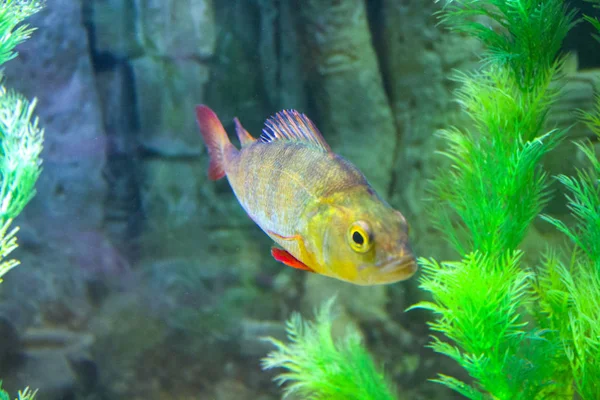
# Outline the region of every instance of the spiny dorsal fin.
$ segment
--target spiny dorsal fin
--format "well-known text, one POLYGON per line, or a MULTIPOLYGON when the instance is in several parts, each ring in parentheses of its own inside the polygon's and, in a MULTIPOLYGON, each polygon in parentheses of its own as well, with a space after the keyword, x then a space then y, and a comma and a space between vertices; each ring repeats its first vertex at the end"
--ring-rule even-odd
POLYGON ((248 146, 249 145, 256 141, 256 139, 249 134, 241 124, 237 116, 234 120, 237 135, 242 147, 248 146))
POLYGON ((262 134, 259 139, 261 142, 268 143, 278 140, 301 141, 322 149, 327 152, 332 151, 317 128, 311 120, 303 114, 295 110, 284 110, 277 113, 266 121, 262 134))

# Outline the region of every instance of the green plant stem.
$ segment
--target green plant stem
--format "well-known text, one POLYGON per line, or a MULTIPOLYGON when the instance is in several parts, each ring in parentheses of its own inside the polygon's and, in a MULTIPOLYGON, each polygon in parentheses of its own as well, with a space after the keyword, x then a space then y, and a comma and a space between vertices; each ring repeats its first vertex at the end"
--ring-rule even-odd
POLYGON ((457 95, 459 103, 473 122, 473 130, 449 129, 441 132, 448 145, 443 153, 452 165, 440 172, 433 181, 435 222, 463 258, 459 263, 420 259, 423 269, 420 287, 432 295, 432 301, 422 302, 410 308, 424 308, 435 312, 436 320, 430 324, 434 331, 444 334, 452 344, 434 336, 431 348, 456 360, 475 379, 472 386, 447 376, 440 376, 438 381, 471 399, 541 399, 564 392, 556 376, 562 369, 556 362, 560 357, 559 343, 546 332, 531 326, 526 310, 532 309, 536 296, 532 286, 534 274, 522 264, 519 247, 531 223, 549 199, 547 176, 540 168, 540 159, 560 142, 565 133, 559 130, 543 131, 549 109, 560 93, 555 84, 563 62, 557 55, 566 34, 573 25, 573 12, 567 11, 561 0, 448 0, 440 19, 453 30, 478 38, 484 44, 483 69, 477 73, 459 75, 460 88, 457 95))

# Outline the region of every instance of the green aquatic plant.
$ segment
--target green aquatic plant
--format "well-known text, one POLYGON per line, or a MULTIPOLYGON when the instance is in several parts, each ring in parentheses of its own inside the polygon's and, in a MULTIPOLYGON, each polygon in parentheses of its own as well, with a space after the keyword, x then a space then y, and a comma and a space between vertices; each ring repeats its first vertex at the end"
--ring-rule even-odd
MULTIPOLYGON (((27 387, 22 391, 18 391, 18 396, 16 400, 34 400, 38 390, 32 391, 27 387)), ((0 400, 10 400, 10 397, 7 392, 5 392, 2 388, 2 382, 0 379, 0 400)))
POLYGON ((26 25, 20 25, 25 19, 41 10, 42 6, 41 0, 2 0, 0 3, 0 65, 16 57, 18 55, 14 50, 15 47, 30 37, 34 29, 26 25))
MULTIPOLYGON (((568 206, 575 221, 574 226, 569 226, 560 220, 544 215, 544 219, 552 224, 569 238, 574 246, 570 259, 566 262, 554 252, 550 252, 540 269, 536 287, 540 299, 541 309, 537 322, 556 333, 557 339, 561 342, 563 351, 560 355, 566 367, 563 372, 563 377, 568 383, 572 378, 579 396, 583 399, 597 399, 600 392, 600 296, 600 163, 592 142, 575 144, 591 165, 586 169, 578 169, 576 177, 560 175, 555 178, 567 189, 568 206)), ((596 107, 590 112, 579 111, 580 118, 596 136, 600 139, 600 94, 596 98, 596 107)))
POLYGON ((577 224, 575 228, 570 228, 563 222, 549 216, 543 216, 544 219, 551 223, 567 236, 587 258, 593 267, 600 272, 600 181, 598 177, 600 173, 600 162, 596 157, 594 148, 592 144, 576 143, 576 145, 590 163, 592 167, 587 170, 583 169, 577 171, 577 177, 572 177, 560 175, 556 178, 566 189, 571 195, 567 195, 568 207, 575 218, 577 224))
MULTIPOLYGON (((39 128, 37 119, 33 116, 36 100, 30 102, 19 94, 9 90, 2 84, 0 90, 0 278, 19 263, 16 259, 7 260, 7 256, 17 247, 15 234, 19 228, 10 229, 12 221, 23 209, 35 194, 35 184, 41 171, 41 161, 40 157, 43 141, 43 130, 39 128)), ((40 10, 42 6, 41 1, 5 0, 0 3, 0 65, 17 56, 14 48, 30 36, 34 29, 20 23, 26 18, 40 10)))
MULTIPOLYGON (((600 163, 593 144, 589 141, 575 144, 590 164, 587 169, 578 169, 576 178, 560 175, 555 178, 567 189, 568 206, 576 224, 572 227, 559 220, 546 215, 542 217, 567 236, 573 245, 572 256, 567 262, 554 251, 549 251, 545 261, 539 271, 536 288, 541 308, 538 318, 538 324, 552 330, 563 346, 560 361, 564 366, 562 379, 569 384, 573 381, 577 392, 582 399, 596 399, 600 390, 600 303, 600 163)), ((579 119, 600 139, 600 94, 596 94, 595 107, 590 111, 578 110, 579 119)), ((588 21, 600 32, 600 23, 595 17, 583 16, 588 21)), ((600 8, 600 0, 589 0, 598 4, 596 8, 600 8)), ((600 36, 595 36, 600 42, 600 36)))
MULTIPOLYGON (((600 34, 600 20, 597 18, 588 15, 584 15, 584 19, 595 27, 599 32, 600 34)), ((594 7, 600 9, 600 0, 584 0, 590 3, 595 3, 594 7)), ((594 38, 600 42, 600 36, 598 35, 593 35, 594 38)))
MULTIPOLYGON (((564 1, 520 0, 448 0, 440 15, 441 21, 452 31, 462 32, 479 39, 484 46, 483 60, 488 68, 500 68, 511 74, 512 84, 518 85, 520 96, 534 96, 540 90, 545 91, 548 79, 552 77, 557 66, 556 56, 567 33, 573 25, 575 10, 567 11, 564 1)), ((533 131, 530 135, 535 135, 538 131, 533 131)))
POLYGON ((316 320, 312 322, 304 320, 300 314, 294 313, 287 322, 288 344, 272 338, 266 339, 275 345, 276 350, 270 353, 262 362, 263 369, 282 368, 288 370, 275 378, 279 384, 288 384, 285 388, 285 396, 296 395, 303 399, 313 400, 392 400, 396 398, 392 393, 391 387, 381 372, 379 372, 369 354, 363 346, 360 334, 356 329, 348 327, 344 336, 335 341, 332 337, 332 325, 334 318, 332 314, 333 298, 323 304, 316 314, 316 320))
MULTIPOLYGON (((35 184, 41 171, 41 162, 40 155, 43 143, 43 130, 39 128, 37 119, 33 115, 36 100, 30 102, 19 94, 7 89, 4 85, 0 85, 0 282, 6 273, 20 263, 16 259, 6 259, 17 246, 16 232, 18 228, 9 229, 13 220, 23 209, 35 194, 35 184)), ((34 30, 23 24, 23 20, 40 10, 43 4, 36 0, 2 0, 0 4, 0 65, 16 57, 15 47, 29 37, 34 30)), ((27 389, 18 392, 18 400, 34 400, 37 391, 27 389)), ((2 389, 0 380, 0 400, 9 400, 9 395, 2 389)))
POLYGON ((560 86, 556 84, 564 59, 558 55, 563 39, 574 24, 574 12, 567 10, 562 0, 457 0, 448 2, 441 13, 441 20, 452 29, 480 39, 484 46, 483 67, 479 72, 460 75, 459 103, 472 122, 472 129, 449 129, 441 132, 448 145, 442 154, 450 160, 451 167, 440 172, 433 181, 434 211, 437 227, 444 233, 463 259, 454 263, 422 259, 423 272, 419 285, 433 297, 412 307, 431 310, 437 318, 429 325, 452 342, 447 342, 435 335, 430 345, 434 350, 453 359, 467 371, 474 380, 470 385, 449 376, 440 375, 437 381, 472 399, 524 399, 559 398, 570 393, 562 364, 562 344, 557 335, 531 323, 531 318, 539 304, 534 285, 535 272, 523 264, 519 247, 533 219, 537 217, 549 198, 547 175, 540 169, 540 159, 560 142, 565 132, 555 129, 544 133, 544 126, 550 107, 558 97, 560 86))
POLYGON ((547 200, 547 184, 545 175, 537 168, 540 158, 554 147, 561 138, 561 132, 555 130, 541 135, 542 128, 551 104, 555 101, 559 93, 553 82, 562 64, 562 59, 555 59, 561 43, 572 23, 573 12, 566 13, 562 1, 500 0, 481 1, 452 1, 442 12, 442 20, 454 30, 462 31, 481 39, 487 50, 484 54, 484 69, 470 75, 462 74, 456 79, 463 85, 457 93, 458 101, 473 123, 475 129, 462 131, 456 128, 443 131, 442 135, 448 144, 448 150, 442 153, 453 163, 450 173, 443 173, 433 182, 436 196, 441 202, 436 212, 438 227, 443 231, 448 231, 451 242, 462 255, 475 249, 485 253, 498 251, 502 253, 514 250, 522 240, 530 223, 537 215, 547 200), (471 21, 472 16, 485 16, 493 20, 504 29, 492 30, 484 23, 471 21), (461 224, 453 224, 454 217, 460 218, 461 224))

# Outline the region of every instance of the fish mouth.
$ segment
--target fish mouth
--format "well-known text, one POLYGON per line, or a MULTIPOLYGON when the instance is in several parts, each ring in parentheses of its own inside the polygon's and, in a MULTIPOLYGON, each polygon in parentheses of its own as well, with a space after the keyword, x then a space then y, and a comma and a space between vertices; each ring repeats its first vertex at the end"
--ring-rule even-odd
POLYGON ((362 285, 371 285, 388 284, 408 279, 414 275, 418 269, 416 259, 410 252, 406 255, 391 257, 380 261, 374 264, 367 264, 361 265, 358 269, 360 278, 352 283, 362 285))
POLYGON ((409 269, 416 270, 416 260, 414 256, 410 255, 406 255, 398 258, 390 258, 382 261, 374 265, 378 268, 378 272, 381 274, 397 273, 404 270, 409 269))

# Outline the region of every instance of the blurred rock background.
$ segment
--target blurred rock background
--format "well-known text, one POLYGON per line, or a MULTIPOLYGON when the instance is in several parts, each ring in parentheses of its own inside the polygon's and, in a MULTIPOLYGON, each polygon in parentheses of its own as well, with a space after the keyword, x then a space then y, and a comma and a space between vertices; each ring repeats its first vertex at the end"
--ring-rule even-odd
MULTIPOLYGON (((433 16, 440 6, 432 1, 400 0, 224 0, 53 0, 29 22, 39 30, 20 49, 20 56, 6 65, 6 80, 16 89, 39 100, 37 112, 46 131, 43 172, 38 185, 38 195, 20 218, 20 247, 15 256, 24 264, 8 275, 0 291, 0 375, 9 391, 29 385, 40 389, 40 399, 275 399, 281 397, 269 374, 261 372, 258 361, 271 349, 257 338, 264 336, 284 337, 284 321, 293 309, 308 313, 336 292, 346 321, 360 325, 369 348, 408 399, 448 399, 455 395, 426 380, 456 366, 425 348, 428 338, 425 313, 404 309, 421 298, 416 279, 385 287, 358 287, 283 267, 269 257, 270 240, 243 213, 226 181, 209 182, 206 175, 208 160, 194 120, 193 105, 206 102, 215 110, 231 134, 235 115, 257 137, 266 118, 282 108, 296 108, 311 116, 335 151, 352 160, 386 198, 406 215, 411 225, 414 247, 420 256, 450 259, 455 256, 431 226, 427 212, 427 182, 440 166, 438 129, 466 123, 452 99, 453 71, 476 68, 479 44, 443 30, 433 16)), ((579 69, 574 63, 567 80, 567 90, 552 114, 552 125, 568 126, 573 122, 572 109, 591 107, 600 53, 587 51, 591 38, 586 30, 574 31, 564 49, 580 52, 579 69)), ((561 238, 543 222, 537 221, 524 245, 533 264, 547 243, 561 244, 561 238)), ((568 140, 545 163, 551 173, 571 173, 580 159, 568 140)), ((559 192, 547 211, 561 218, 567 214, 559 192)), ((570 133, 573 139, 591 135, 576 124, 570 133)), ((582 9, 584 2, 571 2, 582 9)))

